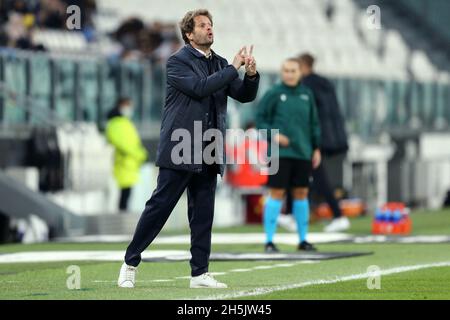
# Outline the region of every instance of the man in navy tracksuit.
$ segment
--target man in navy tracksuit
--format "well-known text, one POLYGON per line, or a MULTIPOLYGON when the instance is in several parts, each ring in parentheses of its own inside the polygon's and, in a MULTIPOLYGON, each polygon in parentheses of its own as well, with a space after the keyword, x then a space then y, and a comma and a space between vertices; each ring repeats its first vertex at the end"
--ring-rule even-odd
POLYGON ((162 119, 156 165, 160 167, 156 190, 147 202, 136 229, 133 239, 126 250, 125 261, 121 269, 118 282, 119 287, 134 287, 136 268, 141 260, 141 254, 151 243, 160 231, 186 188, 187 189, 188 203, 188 215, 191 232, 191 288, 226 288, 226 285, 215 280, 208 272, 208 266, 211 247, 211 232, 214 210, 215 190, 218 174, 224 175, 224 144, 217 143, 214 157, 217 161, 212 164, 201 156, 208 142, 203 142, 203 134, 209 129, 218 129, 222 139, 225 137, 227 98, 229 96, 243 103, 253 101, 257 94, 259 79, 251 48, 248 54, 246 47, 240 50, 231 64, 210 49, 213 42, 212 17, 207 10, 189 11, 180 23, 181 32, 186 45, 170 57, 167 63, 167 94, 162 119), (190 148, 181 151, 182 162, 175 151, 179 142, 178 129, 182 129, 191 135, 190 148), (238 70, 245 65, 246 74, 243 80, 239 79, 238 70), (198 156, 198 143, 200 143, 200 162, 198 156), (200 123, 201 131, 197 130, 200 123))

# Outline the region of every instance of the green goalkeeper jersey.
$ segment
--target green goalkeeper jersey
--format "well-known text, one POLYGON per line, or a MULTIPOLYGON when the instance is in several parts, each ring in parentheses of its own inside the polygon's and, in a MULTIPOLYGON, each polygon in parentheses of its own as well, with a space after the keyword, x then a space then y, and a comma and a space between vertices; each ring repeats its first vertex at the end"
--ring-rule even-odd
POLYGON ((263 97, 258 106, 256 121, 258 129, 278 129, 280 133, 288 137, 290 141, 289 147, 279 146, 279 158, 294 158, 304 160, 311 160, 313 151, 320 146, 320 126, 314 97, 311 90, 301 85, 294 87, 290 87, 282 83, 273 86, 263 97))

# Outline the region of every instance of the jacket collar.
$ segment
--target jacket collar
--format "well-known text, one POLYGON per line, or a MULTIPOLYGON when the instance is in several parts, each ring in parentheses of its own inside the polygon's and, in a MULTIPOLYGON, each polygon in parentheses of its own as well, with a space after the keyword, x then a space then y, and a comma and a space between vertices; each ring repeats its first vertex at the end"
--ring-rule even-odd
MULTIPOLYGON (((194 48, 190 44, 186 44, 185 47, 188 50, 195 56, 198 58, 201 58, 206 56, 204 55, 200 52, 194 48)), ((217 56, 217 55, 211 48, 211 57, 217 56)))

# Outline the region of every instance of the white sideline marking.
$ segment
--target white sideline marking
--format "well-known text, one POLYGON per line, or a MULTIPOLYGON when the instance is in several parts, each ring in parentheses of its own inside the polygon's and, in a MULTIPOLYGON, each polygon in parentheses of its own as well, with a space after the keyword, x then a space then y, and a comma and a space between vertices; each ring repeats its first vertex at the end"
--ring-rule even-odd
POLYGON ((261 266, 257 266, 252 269, 256 270, 263 270, 276 268, 272 265, 263 265, 261 266))
POLYGON ((291 267, 295 265, 296 264, 290 263, 282 263, 280 264, 275 264, 276 267, 291 267))
MULTIPOLYGON (((446 235, 435 235, 409 236, 394 238, 382 235, 359 236, 355 237, 344 233, 335 233, 331 234, 321 233, 309 233, 309 241, 316 244, 325 243, 330 243, 344 241, 348 241, 356 243, 446 243, 450 243, 450 236, 446 235)), ((212 235, 212 244, 260 244, 265 242, 264 233, 232 234, 228 233, 224 234, 219 232, 212 235)), ((62 238, 57 238, 56 241, 66 243, 84 243, 101 242, 112 243, 127 242, 131 241, 131 235, 96 235, 92 236, 82 236, 62 238)), ((162 235, 155 239, 154 244, 190 244, 190 236, 186 235, 170 236, 166 236, 162 235)), ((298 237, 296 233, 276 234, 276 243, 291 245, 298 245, 298 237)))
MULTIPOLYGON (((46 251, 24 252, 9 253, 5 254, 0 254, 0 264, 13 263, 51 262, 64 261, 112 261, 123 262, 124 256, 124 251, 113 250, 109 251, 103 250, 96 251, 92 250, 84 250, 82 251, 46 251)), ((142 253, 142 259, 161 258, 169 259, 166 261, 178 261, 191 259, 189 251, 177 250, 147 250, 142 253)), ((260 258, 265 259, 269 257, 268 254, 260 253, 246 253, 244 254, 239 254, 241 259, 256 259, 260 258)), ((277 254, 271 254, 271 259, 285 259, 290 253, 279 253, 277 254)), ((233 259, 233 254, 222 253, 217 255, 224 257, 228 256, 233 259)), ((300 260, 306 262, 312 260, 300 260)), ((284 263, 293 263, 293 261, 284 263)), ((264 261, 271 261, 269 260, 261 260, 264 261)))
MULTIPOLYGON (((51 262, 66 261, 119 261, 123 262, 124 252, 123 250, 114 250, 108 251, 104 250, 94 251, 87 250, 85 251, 47 251, 25 252, 9 253, 0 255, 0 264, 13 263, 51 262)), ((187 255, 190 252, 183 250, 148 250, 142 253, 142 259, 159 258, 165 258, 172 255, 174 257, 187 255)))
MULTIPOLYGON (((305 287, 315 285, 330 284, 367 278, 374 274, 366 273, 355 274, 331 279, 323 279, 303 282, 292 284, 276 286, 275 287, 257 288, 251 290, 234 292, 234 293, 225 294, 202 297, 197 297, 194 299, 209 300, 216 300, 240 298, 267 294, 280 291, 305 287)), ((387 275, 424 269, 436 267, 445 267, 450 266, 450 261, 426 264, 404 266, 396 267, 379 271, 379 275, 387 275)))
MULTIPOLYGON (((229 233, 213 232, 212 237, 212 244, 261 244, 265 243, 265 236, 263 232, 247 233, 229 233)), ((132 239, 130 235, 96 235, 92 236, 85 236, 61 238, 55 240, 59 242, 74 242, 78 243, 101 242, 107 242, 111 243, 118 242, 128 242, 132 239)), ((308 241, 315 244, 352 240, 353 236, 346 233, 332 233, 312 232, 308 234, 308 241)), ((183 235, 171 235, 173 236, 162 235, 156 238, 153 243, 156 244, 190 244, 190 235, 185 234, 183 235)), ((298 245, 298 236, 296 232, 294 233, 278 233, 275 237, 275 242, 279 244, 298 245)))
POLYGON ((248 268, 238 268, 236 269, 231 269, 230 272, 248 272, 253 270, 250 268, 246 269, 248 268))
MULTIPOLYGON (((212 244, 260 244, 265 243, 265 235, 263 232, 255 233, 216 233, 212 232, 212 244)), ((343 233, 332 233, 312 232, 308 234, 308 241, 315 244, 335 242, 349 240, 350 240, 354 237, 349 234, 343 233)), ((176 235, 172 236, 161 236, 155 239, 154 244, 186 244, 190 243, 190 235, 176 235)), ((298 245, 298 237, 297 233, 278 233, 275 237, 275 243, 279 244, 298 245)))
POLYGON ((359 236, 354 238, 353 241, 355 243, 364 243, 362 244, 369 243, 446 243, 450 242, 450 236, 446 235, 432 235, 414 236, 396 237, 392 237, 384 235, 370 235, 368 236, 359 236))

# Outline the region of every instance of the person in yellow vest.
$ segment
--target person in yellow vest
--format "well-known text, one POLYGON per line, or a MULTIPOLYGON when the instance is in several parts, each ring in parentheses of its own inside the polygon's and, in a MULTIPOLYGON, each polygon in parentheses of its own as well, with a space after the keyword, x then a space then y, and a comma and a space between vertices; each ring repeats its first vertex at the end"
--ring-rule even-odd
POLYGON ((137 130, 132 121, 133 111, 133 105, 131 99, 127 98, 119 98, 115 106, 108 114, 108 121, 106 127, 106 137, 110 144, 114 146, 115 150, 114 159, 114 176, 120 189, 119 210, 123 212, 127 210, 128 203, 131 193, 132 187, 139 181, 139 176, 140 168, 147 158, 148 154, 142 143, 137 130))

